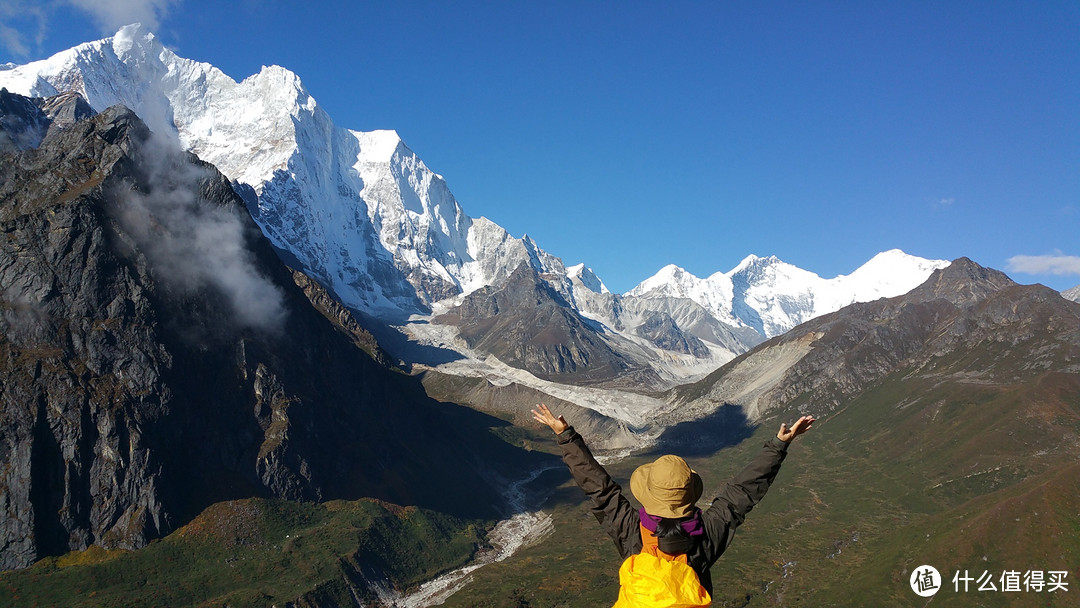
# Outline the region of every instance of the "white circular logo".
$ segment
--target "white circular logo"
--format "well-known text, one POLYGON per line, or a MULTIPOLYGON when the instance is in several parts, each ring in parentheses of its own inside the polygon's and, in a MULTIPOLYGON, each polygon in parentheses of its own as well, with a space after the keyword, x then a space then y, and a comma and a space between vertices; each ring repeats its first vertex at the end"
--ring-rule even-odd
POLYGON ((926 564, 915 569, 912 573, 910 579, 910 585, 913 591, 918 595, 922 597, 930 597, 937 593, 941 586, 941 577, 938 571, 933 567, 926 564))

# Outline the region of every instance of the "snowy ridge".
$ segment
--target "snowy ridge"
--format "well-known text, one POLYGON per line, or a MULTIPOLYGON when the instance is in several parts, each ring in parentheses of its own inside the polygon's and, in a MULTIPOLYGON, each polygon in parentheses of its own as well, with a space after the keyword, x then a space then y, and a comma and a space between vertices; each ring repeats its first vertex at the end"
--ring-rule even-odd
POLYGON ((719 320, 732 326, 751 328, 765 338, 776 336, 814 317, 833 312, 853 303, 901 295, 925 281, 934 270, 948 266, 948 261, 918 258, 895 249, 877 255, 850 274, 827 279, 784 262, 772 256, 766 258, 750 255, 730 271, 701 279, 678 267, 669 265, 627 293, 626 297, 690 299, 707 309, 719 320))
POLYGON ((1080 303, 1080 285, 1061 292, 1061 295, 1065 298, 1072 301, 1080 303))
POLYGON ((602 294, 606 294, 610 293, 607 287, 597 275, 595 275, 592 269, 587 267, 582 263, 566 269, 568 278, 572 281, 580 282, 582 286, 596 293, 602 294))

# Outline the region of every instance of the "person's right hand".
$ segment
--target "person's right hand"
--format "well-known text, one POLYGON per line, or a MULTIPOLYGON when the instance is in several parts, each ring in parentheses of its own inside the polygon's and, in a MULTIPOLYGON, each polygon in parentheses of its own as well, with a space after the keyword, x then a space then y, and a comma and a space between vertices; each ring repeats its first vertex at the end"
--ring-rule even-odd
POLYGON ((539 422, 548 426, 557 434, 564 432, 570 426, 561 415, 557 417, 553 415, 545 404, 539 404, 536 409, 531 410, 534 419, 539 422))
POLYGON ((777 438, 785 442, 789 442, 799 435, 807 431, 816 419, 811 415, 801 417, 789 428, 786 423, 782 423, 781 427, 777 434, 777 438))

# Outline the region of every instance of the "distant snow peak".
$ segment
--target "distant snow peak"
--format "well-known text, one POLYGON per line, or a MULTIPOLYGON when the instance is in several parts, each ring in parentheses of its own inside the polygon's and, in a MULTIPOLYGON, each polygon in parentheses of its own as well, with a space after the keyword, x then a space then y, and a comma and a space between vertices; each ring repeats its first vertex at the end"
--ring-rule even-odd
POLYGON ((1061 295, 1066 299, 1076 302, 1080 303, 1080 285, 1061 292, 1061 295))
POLYGON ((781 262, 777 257, 773 255, 765 257, 761 257, 753 254, 747 256, 732 270, 728 274, 744 273, 754 271, 759 271, 781 262))
POLYGON ((703 281, 677 265, 669 264, 660 269, 656 274, 642 282, 624 295, 629 296, 642 296, 648 294, 656 296, 687 297, 703 281))
POLYGON ((852 303, 903 294, 925 281, 934 270, 949 265, 946 261, 919 258, 895 249, 877 255, 850 275, 827 279, 787 263, 774 256, 749 255, 729 272, 718 272, 703 280, 674 265, 667 266, 629 292, 625 296, 654 298, 661 297, 690 299, 711 312, 717 319, 734 326, 751 328, 766 338, 778 335, 811 318, 837 310, 852 303))
POLYGON ((587 288, 592 291, 599 294, 606 294, 610 293, 608 289, 591 268, 588 268, 582 263, 566 268, 567 275, 572 281, 576 279, 578 281, 587 288))

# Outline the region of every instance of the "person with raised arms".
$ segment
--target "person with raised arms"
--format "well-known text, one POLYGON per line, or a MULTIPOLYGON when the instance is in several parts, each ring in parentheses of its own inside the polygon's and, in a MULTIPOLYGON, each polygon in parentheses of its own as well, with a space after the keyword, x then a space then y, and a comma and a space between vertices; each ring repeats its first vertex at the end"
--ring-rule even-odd
POLYGON ((678 455, 665 455, 636 469, 630 479, 631 492, 642 506, 636 510, 624 495, 622 489, 596 460, 582 438, 562 416, 555 416, 546 405, 540 404, 531 411, 534 419, 552 429, 562 450, 562 457, 577 484, 590 499, 592 513, 614 543, 624 561, 620 570, 620 595, 615 607, 710 606, 713 589, 710 568, 732 542, 735 531, 752 508, 763 498, 776 476, 791 441, 809 429, 815 420, 813 416, 802 416, 790 427, 785 423, 748 465, 723 486, 703 510, 696 506, 704 491, 701 477, 678 455))

